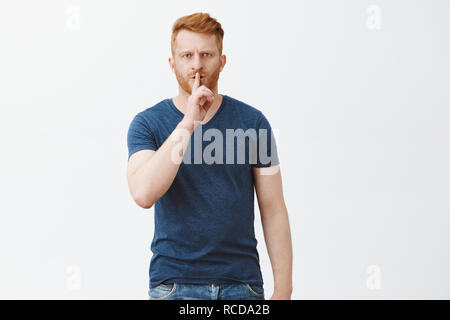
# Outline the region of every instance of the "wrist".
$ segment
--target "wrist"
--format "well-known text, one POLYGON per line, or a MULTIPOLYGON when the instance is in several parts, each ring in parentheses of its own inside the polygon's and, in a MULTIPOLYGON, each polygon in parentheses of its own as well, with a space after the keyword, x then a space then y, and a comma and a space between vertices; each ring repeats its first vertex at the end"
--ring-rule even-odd
POLYGON ((288 290, 284 289, 280 290, 276 288, 274 288, 273 294, 271 298, 271 300, 291 300, 292 290, 288 290))
POLYGON ((194 131, 195 127, 195 120, 192 119, 187 117, 185 117, 178 123, 177 128, 179 128, 187 130, 191 133, 194 131))
POLYGON ((276 292, 277 294, 284 295, 291 295, 293 290, 292 286, 285 286, 281 287, 275 286, 274 289, 274 293, 276 292))

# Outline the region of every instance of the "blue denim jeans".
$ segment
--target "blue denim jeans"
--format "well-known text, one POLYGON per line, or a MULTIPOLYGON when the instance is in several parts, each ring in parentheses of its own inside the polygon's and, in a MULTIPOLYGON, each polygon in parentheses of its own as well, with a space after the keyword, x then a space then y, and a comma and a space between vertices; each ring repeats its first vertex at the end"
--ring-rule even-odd
POLYGON ((264 289, 262 285, 250 284, 241 284, 237 283, 233 284, 193 284, 171 283, 163 283, 153 288, 150 288, 148 292, 149 296, 149 300, 265 300, 264 295, 264 289))

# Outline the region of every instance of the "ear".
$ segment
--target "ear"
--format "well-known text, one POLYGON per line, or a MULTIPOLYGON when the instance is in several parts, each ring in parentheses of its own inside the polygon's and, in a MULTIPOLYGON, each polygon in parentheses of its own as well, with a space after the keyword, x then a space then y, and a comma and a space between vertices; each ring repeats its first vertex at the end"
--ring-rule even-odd
POLYGON ((169 57, 168 59, 169 65, 172 71, 173 73, 174 71, 174 62, 172 58, 173 57, 169 57))
POLYGON ((226 63, 226 55, 223 54, 220 58, 221 68, 220 66, 220 71, 222 71, 226 63))

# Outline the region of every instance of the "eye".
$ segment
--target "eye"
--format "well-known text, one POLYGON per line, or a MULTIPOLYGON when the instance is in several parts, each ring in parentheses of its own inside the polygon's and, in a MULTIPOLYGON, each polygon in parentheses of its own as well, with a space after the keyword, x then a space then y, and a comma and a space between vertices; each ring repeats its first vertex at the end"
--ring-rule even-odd
MULTIPOLYGON (((187 53, 183 55, 183 57, 187 58, 189 58, 185 56, 190 55, 192 54, 187 53)), ((209 53, 202 53, 205 55, 206 54, 210 56, 212 55, 209 53)))

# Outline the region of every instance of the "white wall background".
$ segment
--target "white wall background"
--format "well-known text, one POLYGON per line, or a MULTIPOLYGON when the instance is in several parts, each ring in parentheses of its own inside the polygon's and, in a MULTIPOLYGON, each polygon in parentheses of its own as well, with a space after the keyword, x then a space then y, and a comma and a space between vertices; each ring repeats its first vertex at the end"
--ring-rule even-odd
MULTIPOLYGON (((153 235, 153 210, 140 209, 131 199, 126 182, 127 149, 125 136, 134 114, 177 92, 177 82, 168 65, 171 26, 178 17, 198 11, 208 12, 220 21, 225 31, 224 50, 228 61, 219 81, 219 91, 248 103, 264 112, 277 132, 284 190, 290 218, 294 249, 294 299, 383 299, 450 298, 450 147, 450 3, 444 0, 252 1, 22 1, 0 1, 0 298, 39 299, 147 299, 150 246, 153 235)), ((273 278, 257 210, 255 223, 267 298, 273 293, 273 278)))

